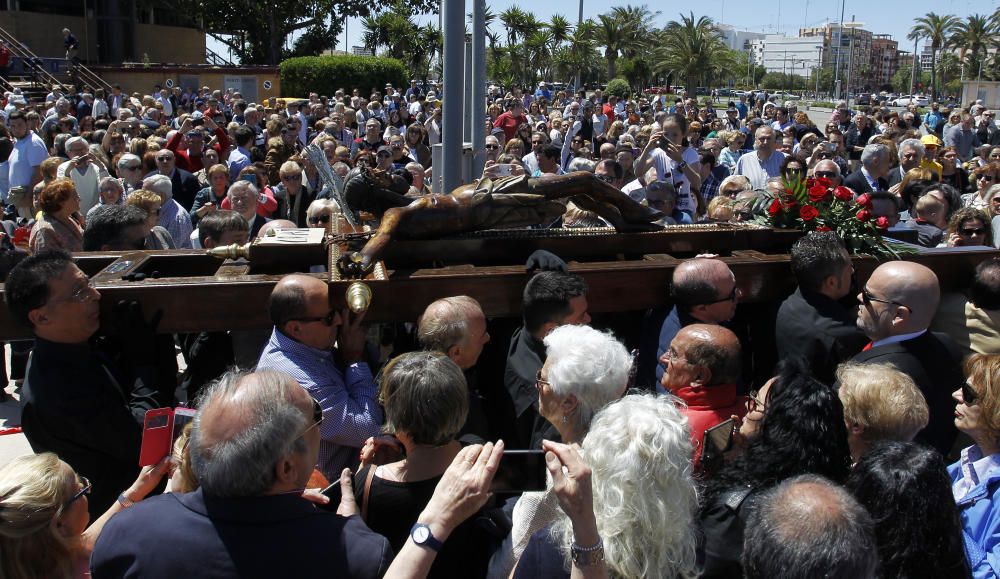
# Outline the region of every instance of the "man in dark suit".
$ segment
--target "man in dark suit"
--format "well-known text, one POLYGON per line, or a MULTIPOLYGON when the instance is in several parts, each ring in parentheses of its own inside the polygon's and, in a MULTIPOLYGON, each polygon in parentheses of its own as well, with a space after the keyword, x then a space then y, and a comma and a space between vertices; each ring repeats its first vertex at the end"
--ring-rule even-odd
POLYGON ((158 173, 171 178, 173 199, 190 212, 195 198, 201 187, 196 177, 191 173, 176 167, 176 157, 173 151, 166 149, 157 150, 155 157, 157 165, 157 171, 149 174, 147 178, 158 173))
POLYGON ((883 264, 876 269, 858 296, 861 305, 858 316, 857 326, 873 341, 852 360, 861 363, 888 363, 911 377, 923 394, 928 404, 930 417, 928 426, 917 434, 916 441, 932 446, 944 455, 950 450, 957 433, 953 420, 954 404, 951 399, 951 392, 964 382, 961 364, 962 355, 960 349, 944 334, 929 332, 928 328, 936 312, 940 297, 940 291, 936 275, 928 267, 912 262, 894 261, 883 264))
POLYGON ((900 183, 907 171, 919 167, 925 156, 925 148, 922 142, 918 139, 906 139, 900 143, 898 148, 900 164, 891 169, 887 177, 887 183, 890 188, 900 183))
POLYGON ((205 562, 211 562, 211 574, 216 577, 308 577, 334 572, 350 577, 381 578, 393 557, 388 541, 367 528, 359 517, 340 516, 317 508, 301 496, 318 459, 323 412, 318 403, 289 375, 271 370, 249 374, 228 372, 205 393, 189 442, 192 470, 201 487, 193 493, 170 493, 145 500, 121 512, 108 522, 94 548, 90 566, 95 579, 130 575, 161 578, 205 575, 205 562))
POLYGON ((793 246, 791 252, 791 267, 798 283, 796 291, 783 302, 778 312, 775 330, 775 338, 779 358, 800 357, 806 360, 817 379, 826 383, 833 383, 837 366, 861 351, 868 339, 856 326, 857 308, 847 308, 840 301, 851 293, 854 271, 850 257, 841 240, 835 232, 813 232, 799 239, 793 246))
POLYGON ((258 214, 258 207, 260 195, 258 188, 248 181, 240 180, 230 186, 227 196, 230 202, 232 210, 242 215, 249 225, 249 239, 255 239, 261 228, 269 219, 258 214))
POLYGON ((874 143, 866 146, 861 155, 861 165, 860 169, 852 173, 844 179, 844 185, 850 188, 857 194, 870 193, 876 191, 884 191, 888 189, 888 183, 885 178, 889 173, 891 161, 888 148, 881 144, 874 143))

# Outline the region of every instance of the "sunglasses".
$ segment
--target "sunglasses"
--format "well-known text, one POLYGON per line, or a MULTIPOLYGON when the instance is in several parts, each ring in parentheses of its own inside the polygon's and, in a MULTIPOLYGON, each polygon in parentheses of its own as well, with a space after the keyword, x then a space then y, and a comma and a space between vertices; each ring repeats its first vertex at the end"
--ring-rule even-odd
POLYGON ((284 175, 286 176, 281 176, 281 180, 286 181, 300 181, 301 179, 301 175, 284 175))
POLYGON ((977 404, 979 398, 979 394, 975 390, 968 382, 963 382, 961 386, 962 397, 964 402, 967 406, 972 406, 977 404))
POLYGON ((323 421, 323 410, 319 402, 314 398, 312 398, 313 412, 313 422, 306 428, 302 432, 299 437, 303 436, 312 429, 320 426, 323 421))
POLYGON ((912 312, 913 310, 904 304, 895 301, 882 299, 874 297, 866 287, 862 287, 861 292, 863 302, 865 306, 870 306, 871 302, 875 302, 889 304, 899 307, 907 307, 912 312))
POLYGON ((331 216, 328 214, 323 214, 323 215, 312 217, 308 219, 310 224, 325 224, 330 222, 331 216))
POLYGON ((484 147, 488 150, 496 150, 500 148, 500 146, 499 145, 495 145, 489 144, 484 147))
POLYGON ((814 176, 818 177, 831 179, 836 177, 836 173, 831 171, 814 171, 814 176))
POLYGON ((988 174, 983 174, 978 177, 979 179, 987 182, 991 182, 997 179, 993 176, 988 174))
POLYGON ((72 503, 76 501, 82 497, 91 493, 92 488, 92 484, 86 477, 80 476, 80 480, 83 486, 80 490, 64 503, 64 509, 68 508, 72 503))
POLYGON ((765 404, 759 397, 759 390, 753 390, 748 394, 746 401, 746 408, 748 413, 756 411, 764 412, 765 404))
POLYGON ((979 236, 985 234, 985 229, 980 228, 968 229, 963 228, 959 230, 961 235, 970 237, 973 236, 979 236))
POLYGON ((173 157, 157 157, 156 160, 158 162, 168 162, 173 161, 173 157))
POLYGON ((609 175, 603 174, 598 174, 600 175, 595 175, 598 179, 606 183, 613 183, 614 179, 614 177, 609 175))
POLYGON ((322 322, 326 326, 328 327, 333 325, 333 322, 336 315, 336 310, 331 310, 326 316, 320 317, 298 318, 293 319, 289 321, 296 321, 306 323, 322 322))

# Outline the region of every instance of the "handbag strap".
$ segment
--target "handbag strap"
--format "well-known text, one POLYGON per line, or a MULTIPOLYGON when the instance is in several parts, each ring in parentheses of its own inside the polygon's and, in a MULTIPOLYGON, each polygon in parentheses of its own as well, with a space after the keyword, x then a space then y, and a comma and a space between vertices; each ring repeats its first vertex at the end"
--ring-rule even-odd
POLYGON ((370 494, 372 483, 375 475, 376 467, 374 464, 369 466, 369 469, 365 481, 363 490, 362 501, 361 516, 364 521, 367 522, 368 508, 370 494))

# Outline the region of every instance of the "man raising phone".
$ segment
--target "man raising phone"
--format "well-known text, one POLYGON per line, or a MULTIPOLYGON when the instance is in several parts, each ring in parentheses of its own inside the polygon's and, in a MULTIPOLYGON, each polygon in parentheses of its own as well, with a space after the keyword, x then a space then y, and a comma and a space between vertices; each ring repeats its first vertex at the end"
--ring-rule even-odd
POLYGON ((99 202, 99 182, 110 174, 97 157, 91 154, 88 142, 83 137, 72 137, 66 141, 65 147, 70 160, 58 166, 57 178, 68 178, 73 181, 76 189, 80 196, 80 212, 84 215, 99 202))
POLYGON ((176 167, 191 173, 195 173, 205 168, 202 155, 206 145, 206 138, 205 131, 211 132, 215 140, 209 146, 218 152, 220 159, 228 157, 229 153, 230 140, 226 132, 209 117, 198 112, 185 118, 179 130, 175 132, 167 142, 166 148, 174 152, 176 167))

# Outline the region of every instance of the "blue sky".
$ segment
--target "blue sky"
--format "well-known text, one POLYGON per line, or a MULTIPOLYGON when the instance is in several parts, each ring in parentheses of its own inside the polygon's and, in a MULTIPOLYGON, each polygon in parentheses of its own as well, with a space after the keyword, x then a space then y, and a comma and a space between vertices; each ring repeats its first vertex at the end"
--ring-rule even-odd
MULTIPOLYGON (((706 15, 720 22, 756 32, 784 33, 794 37, 802 26, 819 26, 826 22, 839 20, 841 3, 836 0, 701 0, 683 3, 654 0, 644 3, 663 12, 654 23, 661 27, 680 14, 693 11, 696 17, 706 15)), ((1000 4, 1000 0, 981 0, 977 2, 966 0, 910 0, 905 3, 901 0, 876 1, 868 0, 846 0, 844 18, 849 21, 853 13, 857 22, 863 22, 866 29, 879 34, 890 34, 901 43, 900 49, 912 50, 912 44, 904 38, 913 24, 913 18, 932 11, 964 17, 974 13, 991 14, 1000 4), (905 12, 899 9, 905 5, 905 12)), ((580 3, 576 0, 550 0, 526 7, 524 2, 509 0, 486 1, 497 14, 513 5, 532 11, 539 20, 547 20, 554 14, 562 14, 575 23, 580 3)), ((611 5, 625 5, 629 1, 603 2, 584 0, 584 19, 608 11, 611 5)), ((348 19, 347 46, 361 45, 362 28, 360 19, 348 19)), ((337 45, 339 49, 344 47, 344 35, 340 35, 337 45)), ((419 20, 436 20, 437 16, 427 16, 419 20)), ((632 4, 639 5, 645 2, 632 0, 632 4)))

